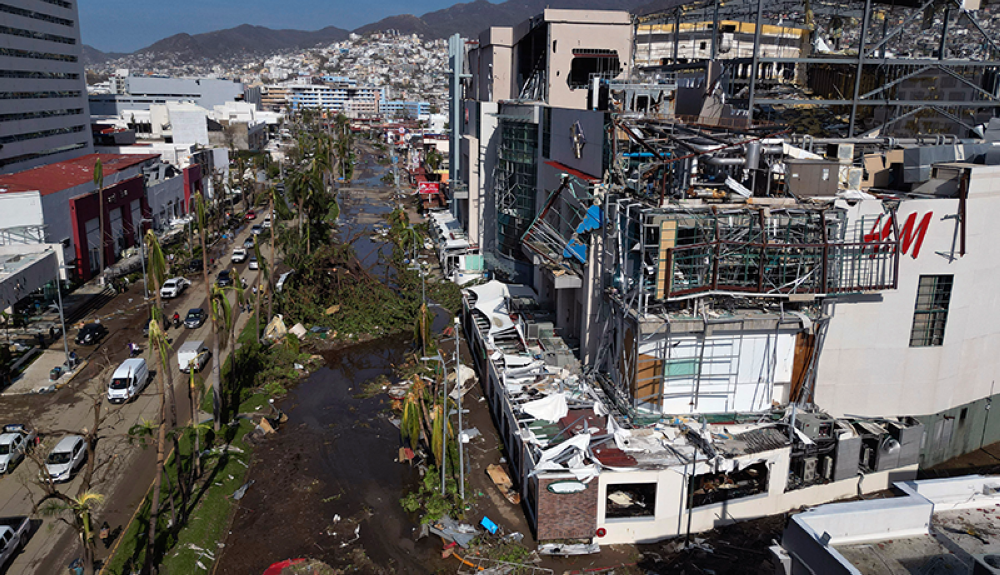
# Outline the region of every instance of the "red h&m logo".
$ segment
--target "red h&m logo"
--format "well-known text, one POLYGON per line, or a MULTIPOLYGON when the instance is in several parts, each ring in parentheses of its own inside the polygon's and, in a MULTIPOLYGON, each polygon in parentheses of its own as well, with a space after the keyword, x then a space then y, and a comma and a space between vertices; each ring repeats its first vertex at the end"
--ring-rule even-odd
MULTIPOLYGON (((912 245, 913 250, 910 256, 915 259, 918 255, 934 212, 927 212, 917 224, 917 213, 913 212, 908 216, 899 234, 900 251, 906 255, 912 245)), ((880 233, 878 228, 883 218, 881 214, 873 225, 870 232, 863 236, 863 241, 867 243, 887 242, 892 235, 894 224, 894 213, 886 218, 880 233)))

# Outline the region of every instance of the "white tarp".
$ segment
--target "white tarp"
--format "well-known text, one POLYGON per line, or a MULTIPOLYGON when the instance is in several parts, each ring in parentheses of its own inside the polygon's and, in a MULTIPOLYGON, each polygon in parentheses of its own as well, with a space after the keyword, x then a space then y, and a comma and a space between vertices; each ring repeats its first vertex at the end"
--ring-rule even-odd
POLYGON ((540 420, 551 422, 555 422, 565 417, 568 413, 568 407, 565 395, 562 393, 555 393, 544 398, 525 403, 521 407, 524 412, 540 420))

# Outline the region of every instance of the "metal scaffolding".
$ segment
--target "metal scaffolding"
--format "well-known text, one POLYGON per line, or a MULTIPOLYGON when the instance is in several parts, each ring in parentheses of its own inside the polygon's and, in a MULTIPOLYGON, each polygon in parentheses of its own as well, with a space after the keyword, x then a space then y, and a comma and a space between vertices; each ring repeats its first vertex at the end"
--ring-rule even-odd
POLYGON ((722 86, 729 102, 748 110, 751 119, 762 115, 823 109, 832 113, 823 124, 796 126, 815 135, 853 136, 866 133, 901 136, 935 133, 969 134, 1000 111, 1000 24, 959 0, 832 2, 823 0, 803 3, 782 0, 725 2, 705 0, 646 17, 637 25, 636 52, 650 64, 664 70, 674 70, 700 60, 713 60, 724 65, 722 86))

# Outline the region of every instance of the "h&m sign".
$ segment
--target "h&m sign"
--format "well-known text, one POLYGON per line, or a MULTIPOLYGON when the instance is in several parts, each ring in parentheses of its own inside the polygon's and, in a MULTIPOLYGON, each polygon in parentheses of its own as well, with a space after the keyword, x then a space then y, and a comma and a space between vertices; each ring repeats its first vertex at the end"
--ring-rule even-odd
MULTIPOLYGON (((928 211, 921 217, 915 212, 908 215, 902 227, 899 231, 898 243, 902 254, 910 253, 912 258, 917 258, 933 215, 933 211, 928 211)), ((898 221, 894 212, 887 214, 880 214, 873 224, 869 233, 864 234, 863 239, 864 243, 881 243, 892 241, 894 229, 898 228, 898 221)), ((875 247, 876 251, 881 248, 875 247)))

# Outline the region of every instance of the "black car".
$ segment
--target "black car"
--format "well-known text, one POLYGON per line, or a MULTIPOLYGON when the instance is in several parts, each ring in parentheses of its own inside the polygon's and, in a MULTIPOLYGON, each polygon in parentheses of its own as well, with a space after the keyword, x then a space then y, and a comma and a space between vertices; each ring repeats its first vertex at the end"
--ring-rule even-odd
POLYGON ((98 343, 108 332, 107 328, 103 325, 99 323, 90 323, 81 328, 75 340, 78 345, 90 345, 98 343))
POLYGON ((190 261, 188 267, 188 271, 193 273, 198 272, 203 272, 203 259, 194 259, 190 261))
POLYGON ((231 286, 233 282, 229 270, 221 270, 217 276, 216 285, 220 287, 226 287, 231 286))
POLYGON ((200 308, 195 308, 190 310, 185 318, 184 323, 185 327, 191 329, 195 329, 203 325, 207 318, 206 312, 200 308))

